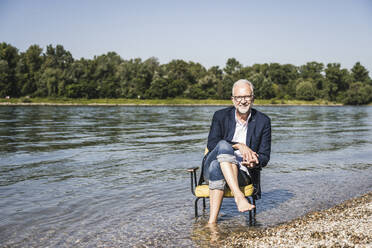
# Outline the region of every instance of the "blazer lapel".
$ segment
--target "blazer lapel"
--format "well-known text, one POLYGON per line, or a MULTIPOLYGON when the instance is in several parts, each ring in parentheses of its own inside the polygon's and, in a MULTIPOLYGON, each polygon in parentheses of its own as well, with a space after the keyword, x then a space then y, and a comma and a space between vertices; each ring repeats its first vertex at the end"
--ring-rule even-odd
POLYGON ((232 140, 234 135, 236 126, 235 115, 235 107, 233 107, 230 113, 230 116, 228 124, 228 140, 232 140))
POLYGON ((249 147, 251 147, 252 140, 252 136, 255 129, 256 123, 256 111, 253 109, 251 109, 251 116, 249 120, 248 121, 248 128, 247 132, 246 145, 249 147))

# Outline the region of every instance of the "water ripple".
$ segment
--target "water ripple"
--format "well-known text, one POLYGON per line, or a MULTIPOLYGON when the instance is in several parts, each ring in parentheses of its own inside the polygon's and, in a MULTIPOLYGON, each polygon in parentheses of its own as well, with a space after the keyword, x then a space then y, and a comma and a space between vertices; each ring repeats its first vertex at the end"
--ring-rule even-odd
MULTIPOLYGON (((189 247, 198 246, 198 240, 208 240, 204 225, 207 218, 206 214, 196 221, 193 217, 193 197, 190 192, 189 175, 184 169, 200 165, 213 113, 222 107, 55 107, 51 106, 15 107, 0 107, 0 169, 0 243, 5 246, 19 247, 100 246, 130 246, 189 247)), ((264 169, 262 178, 263 198, 258 203, 257 221, 260 226, 272 225, 339 202, 346 198, 371 190, 372 158, 372 107, 330 107, 260 106, 256 107, 270 116, 272 120, 272 156, 269 165, 264 169)), ((247 228, 244 216, 237 212, 233 200, 227 199, 221 209, 221 234, 247 228)))

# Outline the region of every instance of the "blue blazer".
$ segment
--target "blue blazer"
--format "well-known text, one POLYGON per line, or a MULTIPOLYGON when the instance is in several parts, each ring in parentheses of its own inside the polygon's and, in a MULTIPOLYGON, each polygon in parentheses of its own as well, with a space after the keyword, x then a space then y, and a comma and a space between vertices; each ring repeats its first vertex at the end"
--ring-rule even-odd
MULTIPOLYGON (((271 121, 268 116, 252 108, 251 111, 251 116, 248 122, 248 128, 246 140, 247 147, 249 147, 259 155, 258 159, 259 163, 258 167, 249 170, 251 176, 252 182, 257 190, 256 195, 260 198, 261 191, 260 188, 260 172, 261 168, 267 165, 270 159, 271 145, 271 121)), ((224 140, 234 145, 232 141, 235 131, 236 124, 235 117, 235 107, 229 107, 216 111, 213 117, 208 138, 208 142, 207 147, 209 151, 212 151, 220 140, 224 140)))

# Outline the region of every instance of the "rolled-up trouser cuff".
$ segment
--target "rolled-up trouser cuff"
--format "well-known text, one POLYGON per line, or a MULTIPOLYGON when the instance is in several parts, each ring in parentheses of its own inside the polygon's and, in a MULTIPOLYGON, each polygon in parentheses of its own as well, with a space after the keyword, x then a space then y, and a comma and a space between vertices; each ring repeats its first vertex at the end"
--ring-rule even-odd
POLYGON ((214 181, 209 180, 209 189, 212 190, 223 190, 225 189, 226 181, 223 179, 214 181))
POLYGON ((237 162, 235 156, 230 154, 221 154, 216 157, 219 163, 223 162, 227 162, 235 164, 237 164, 237 162))

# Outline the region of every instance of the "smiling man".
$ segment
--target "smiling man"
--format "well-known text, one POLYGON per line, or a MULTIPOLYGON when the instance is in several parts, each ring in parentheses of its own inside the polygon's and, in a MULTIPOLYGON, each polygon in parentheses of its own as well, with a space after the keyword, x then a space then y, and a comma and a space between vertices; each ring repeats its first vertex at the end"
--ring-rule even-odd
MULTIPOLYGON (((241 79, 234 83, 232 91, 232 99, 234 106, 219 110, 215 112, 210 129, 207 147, 209 151, 206 155, 204 159, 203 173, 205 178, 209 183, 210 197, 210 215, 208 223, 212 224, 217 222, 218 214, 222 203, 224 191, 226 183, 234 195, 235 200, 237 207, 240 212, 246 212, 256 207, 249 203, 240 189, 239 186, 247 185, 251 183, 255 186, 257 183, 259 172, 262 167, 266 166, 270 158, 271 144, 271 122, 269 117, 262 113, 252 108, 254 100, 254 91, 252 83, 245 79, 241 79)), ((260 196, 260 188, 255 188, 260 196)))

